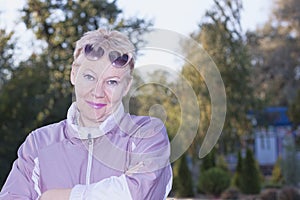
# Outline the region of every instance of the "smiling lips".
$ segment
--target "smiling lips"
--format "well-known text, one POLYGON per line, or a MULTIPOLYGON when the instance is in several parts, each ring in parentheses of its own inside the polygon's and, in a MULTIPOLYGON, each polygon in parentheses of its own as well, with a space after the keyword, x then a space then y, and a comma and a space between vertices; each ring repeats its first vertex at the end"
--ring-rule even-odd
POLYGON ((92 108, 96 109, 100 109, 106 106, 108 104, 96 103, 87 101, 87 102, 92 108))

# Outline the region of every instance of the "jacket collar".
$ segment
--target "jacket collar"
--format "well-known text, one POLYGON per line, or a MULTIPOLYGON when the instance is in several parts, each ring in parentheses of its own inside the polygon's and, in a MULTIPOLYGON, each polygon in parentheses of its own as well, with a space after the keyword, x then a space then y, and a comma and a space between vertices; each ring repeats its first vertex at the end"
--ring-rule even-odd
POLYGON ((104 121, 97 127, 85 127, 81 126, 78 124, 78 120, 80 113, 77 107, 76 102, 73 102, 68 110, 67 115, 67 125, 72 129, 71 133, 71 137, 74 137, 80 139, 96 138, 104 135, 112 130, 116 125, 120 124, 120 122, 125 113, 124 112, 124 107, 122 103, 119 106, 114 113, 113 113, 104 121))

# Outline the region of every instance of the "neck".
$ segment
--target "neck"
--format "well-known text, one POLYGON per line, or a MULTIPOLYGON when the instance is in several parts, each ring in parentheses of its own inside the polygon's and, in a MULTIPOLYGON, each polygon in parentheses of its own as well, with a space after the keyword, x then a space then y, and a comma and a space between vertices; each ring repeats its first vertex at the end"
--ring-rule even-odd
POLYGON ((101 125, 102 121, 97 122, 93 122, 88 120, 84 120, 81 115, 82 114, 78 113, 79 115, 77 121, 78 125, 83 127, 87 127, 94 128, 99 127, 101 125))

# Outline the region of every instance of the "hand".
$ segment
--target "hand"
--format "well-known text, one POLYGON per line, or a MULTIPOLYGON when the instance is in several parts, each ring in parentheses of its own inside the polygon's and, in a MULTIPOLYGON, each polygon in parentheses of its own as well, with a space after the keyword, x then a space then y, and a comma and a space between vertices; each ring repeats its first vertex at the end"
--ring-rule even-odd
POLYGON ((49 190, 43 193, 39 199, 40 200, 54 200, 52 199, 59 200, 69 200, 70 195, 71 191, 71 189, 52 189, 54 190, 49 190))

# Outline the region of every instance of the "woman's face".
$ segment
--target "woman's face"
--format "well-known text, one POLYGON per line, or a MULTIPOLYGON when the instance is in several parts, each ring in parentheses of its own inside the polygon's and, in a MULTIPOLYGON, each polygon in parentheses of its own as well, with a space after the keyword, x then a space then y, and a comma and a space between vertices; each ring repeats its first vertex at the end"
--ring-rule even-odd
POLYGON ((72 66, 71 77, 71 84, 75 86, 75 91, 77 106, 80 112, 80 121, 84 126, 93 127, 97 126, 106 119, 109 115, 113 113, 115 109, 119 106, 123 98, 127 93, 130 87, 131 83, 131 76, 129 67, 127 66, 123 68, 116 68, 112 66, 109 60, 105 54, 103 57, 96 61, 91 61, 85 58, 82 58, 81 66, 72 66))

